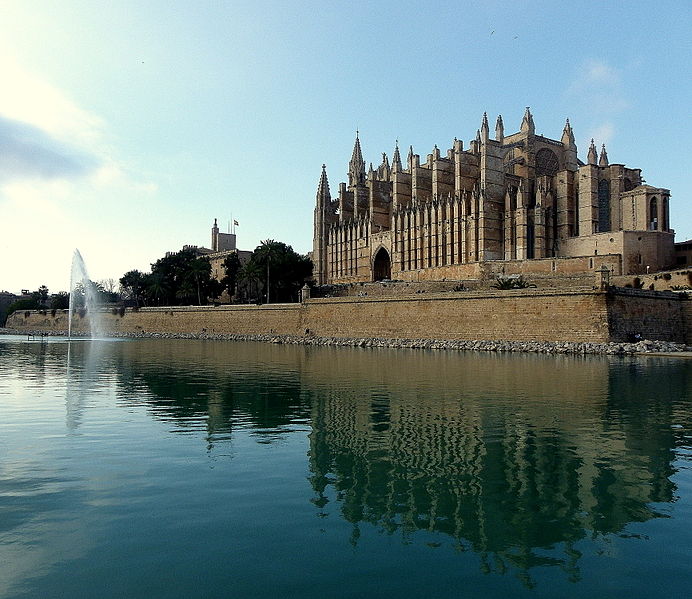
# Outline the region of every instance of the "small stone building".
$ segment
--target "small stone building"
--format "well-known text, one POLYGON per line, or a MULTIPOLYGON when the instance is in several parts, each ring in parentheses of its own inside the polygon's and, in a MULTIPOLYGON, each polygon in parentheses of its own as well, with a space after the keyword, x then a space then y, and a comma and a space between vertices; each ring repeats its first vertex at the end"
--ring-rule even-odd
POLYGON ((391 162, 383 152, 380 166, 365 168, 358 133, 348 169, 348 181, 339 184, 337 199, 332 199, 324 164, 318 187, 314 217, 313 263, 317 284, 360 282, 393 279, 410 281, 471 279, 498 272, 578 274, 606 266, 616 275, 652 272, 674 266, 674 235, 669 222, 669 190, 645 184, 640 169, 609 161, 604 145, 598 155, 593 139, 584 162, 579 159, 571 125, 568 119, 559 141, 536 134, 532 114, 527 107, 519 131, 506 136, 501 115, 497 119, 494 138, 490 134, 487 115, 468 148, 456 137, 444 155, 436 145, 424 162, 410 147, 404 167, 397 142, 391 162))

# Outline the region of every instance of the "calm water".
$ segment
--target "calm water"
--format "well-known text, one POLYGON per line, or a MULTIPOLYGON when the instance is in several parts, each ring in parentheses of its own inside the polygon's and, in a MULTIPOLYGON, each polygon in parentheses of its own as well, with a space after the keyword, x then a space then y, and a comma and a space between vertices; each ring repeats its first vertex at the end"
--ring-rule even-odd
POLYGON ((578 358, 360 349, 307 348, 245 343, 140 340, 28 342, 21 338, 0 337, 0 597, 58 598, 335 597, 685 597, 692 586, 692 360, 658 358, 578 358))

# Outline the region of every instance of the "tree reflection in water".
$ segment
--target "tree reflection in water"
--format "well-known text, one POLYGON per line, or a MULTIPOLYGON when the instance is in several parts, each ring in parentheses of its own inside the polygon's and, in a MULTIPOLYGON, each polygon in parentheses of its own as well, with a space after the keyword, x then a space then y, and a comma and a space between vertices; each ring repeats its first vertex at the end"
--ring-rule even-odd
POLYGON ((399 535, 402 543, 416 543, 422 530, 448 540, 458 551, 475 551, 485 572, 502 573, 513 569, 530 588, 533 568, 550 566, 562 569, 569 580, 579 580, 579 540, 627 534, 626 525, 662 516, 655 504, 674 501, 673 473, 676 447, 686 442, 675 434, 674 425, 690 426, 690 373, 684 362, 649 359, 550 357, 531 355, 462 354, 441 352, 339 349, 189 342, 158 344, 122 344, 119 367, 123 399, 129 390, 146 388, 152 415, 173 423, 180 432, 205 420, 210 451, 214 443, 230 437, 235 426, 253 429, 259 442, 271 442, 309 425, 309 464, 313 503, 320 518, 337 513, 353 527, 349 542, 358 544, 363 525, 372 525, 384 535, 399 535))

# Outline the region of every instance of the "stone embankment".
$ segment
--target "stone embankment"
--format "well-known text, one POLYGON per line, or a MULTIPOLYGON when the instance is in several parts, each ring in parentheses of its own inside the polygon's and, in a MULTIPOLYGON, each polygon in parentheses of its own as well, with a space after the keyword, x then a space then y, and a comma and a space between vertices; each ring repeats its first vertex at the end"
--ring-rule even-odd
MULTIPOLYGON (((552 354, 603 354, 614 355, 687 353, 692 352, 692 346, 664 341, 643 340, 631 343, 600 343, 516 341, 403 339, 383 338, 351 338, 260 334, 252 335, 209 333, 161 333, 140 332, 136 333, 109 333, 107 337, 170 339, 192 339, 238 341, 252 341, 278 344, 324 346, 413 349, 506 352, 522 352, 552 354)), ((0 329, 0 334, 12 334, 26 336, 63 336, 61 332, 33 331, 23 331, 8 329, 0 329)))

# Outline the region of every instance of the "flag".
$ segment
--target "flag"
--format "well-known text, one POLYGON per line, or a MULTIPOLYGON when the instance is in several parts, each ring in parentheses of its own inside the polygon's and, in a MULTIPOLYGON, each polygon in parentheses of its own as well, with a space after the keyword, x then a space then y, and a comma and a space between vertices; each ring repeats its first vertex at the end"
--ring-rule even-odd
POLYGON ((239 226, 239 224, 237 220, 233 220, 233 225, 235 226, 239 226))

